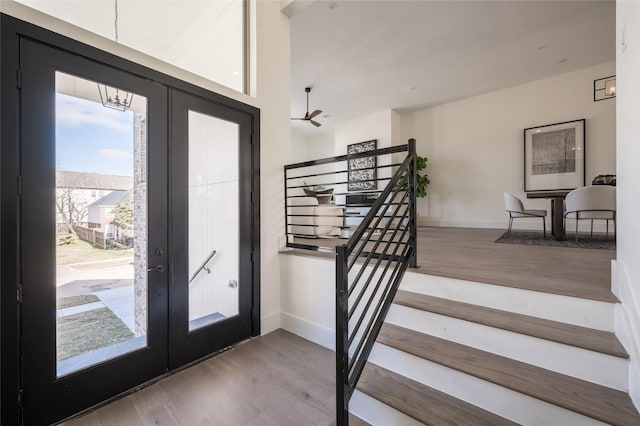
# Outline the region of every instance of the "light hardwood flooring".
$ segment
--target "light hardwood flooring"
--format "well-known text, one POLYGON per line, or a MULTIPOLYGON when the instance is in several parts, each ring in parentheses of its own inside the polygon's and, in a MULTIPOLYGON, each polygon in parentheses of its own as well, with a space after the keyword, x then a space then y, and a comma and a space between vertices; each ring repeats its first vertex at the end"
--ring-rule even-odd
POLYGON ((612 302, 618 301, 611 292, 611 260, 616 258, 616 250, 587 249, 494 243, 505 231, 500 229, 443 228, 418 228, 418 272, 428 274, 534 290, 544 292, 612 302))
POLYGON ((331 425, 335 418, 335 357, 334 352, 282 330, 278 330, 271 333, 240 344, 234 348, 164 379, 150 386, 89 413, 65 423, 64 426, 104 426, 161 425, 182 426, 209 425, 242 426, 331 425))
MULTIPOLYGON (((241 344, 231 350, 175 374, 139 391, 63 424, 71 426, 172 425, 227 425, 232 426, 255 425, 332 425, 335 415, 334 352, 281 330, 241 344)), ((505 230, 445 228, 420 228, 418 235, 418 272, 497 284, 608 301, 616 301, 610 290, 610 261, 615 258, 615 251, 530 246, 493 243, 505 230)))
MULTIPOLYGON (((506 230, 497 229, 423 227, 419 227, 418 232, 417 261, 419 268, 411 271, 426 274, 486 283, 616 303, 617 299, 611 292, 611 260, 616 258, 616 250, 589 249, 494 243, 506 230)), ((293 250, 288 253, 328 257, 335 257, 330 252, 336 244, 346 244, 346 239, 321 238, 317 239, 295 239, 301 243, 321 245, 327 247, 327 252, 314 252, 306 250, 293 250)))

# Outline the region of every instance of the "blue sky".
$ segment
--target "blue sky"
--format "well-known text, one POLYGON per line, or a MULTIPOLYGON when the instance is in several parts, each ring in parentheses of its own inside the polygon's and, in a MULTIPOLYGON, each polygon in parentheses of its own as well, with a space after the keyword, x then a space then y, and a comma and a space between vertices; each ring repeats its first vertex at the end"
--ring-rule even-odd
POLYGON ((75 97, 56 93, 56 170, 86 172, 127 176, 133 176, 133 113, 129 111, 124 112, 104 107, 99 103, 94 102, 75 97))

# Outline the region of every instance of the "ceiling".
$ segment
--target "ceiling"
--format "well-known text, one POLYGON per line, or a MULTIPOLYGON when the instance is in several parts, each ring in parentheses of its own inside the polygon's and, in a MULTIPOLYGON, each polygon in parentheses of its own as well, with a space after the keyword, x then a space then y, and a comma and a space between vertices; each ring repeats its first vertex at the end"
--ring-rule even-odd
POLYGON ((317 0, 291 16, 291 67, 292 117, 303 117, 306 109, 305 87, 312 87, 309 110, 322 109, 323 113, 315 118, 324 125, 318 128, 301 121, 292 121, 292 132, 304 137, 312 137, 332 131, 336 123, 390 108, 404 113, 576 70, 615 59, 615 1, 387 1, 317 0))

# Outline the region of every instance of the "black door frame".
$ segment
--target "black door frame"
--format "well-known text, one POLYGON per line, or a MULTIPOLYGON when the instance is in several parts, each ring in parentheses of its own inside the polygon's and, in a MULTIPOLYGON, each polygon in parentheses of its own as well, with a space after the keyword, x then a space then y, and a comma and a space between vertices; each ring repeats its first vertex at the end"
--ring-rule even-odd
MULTIPOLYGON (((20 226, 19 220, 20 212, 20 89, 21 83, 19 47, 21 38, 33 40, 101 64, 124 71, 171 89, 175 89, 239 111, 250 115, 252 130, 251 162, 252 166, 251 187, 252 199, 251 214, 252 299, 251 318, 252 336, 260 335, 260 130, 260 113, 259 109, 106 52, 2 13, 0 17, 0 51, 2 60, 0 66, 0 375, 0 424, 12 425, 22 423, 20 406, 22 379, 21 327, 20 226)), ((172 212, 168 211, 170 222, 172 212)))

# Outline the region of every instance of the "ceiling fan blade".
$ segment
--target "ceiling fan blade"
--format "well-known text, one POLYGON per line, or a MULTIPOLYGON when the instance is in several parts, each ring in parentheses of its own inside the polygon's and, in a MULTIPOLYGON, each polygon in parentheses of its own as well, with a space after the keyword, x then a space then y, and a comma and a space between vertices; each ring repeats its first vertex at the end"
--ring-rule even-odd
POLYGON ((314 126, 319 127, 321 126, 321 123, 315 121, 311 119, 309 120, 314 126))
POLYGON ((311 119, 318 115, 322 113, 322 110, 317 110, 313 111, 309 116, 308 115, 309 119, 311 119))
POLYGON ((305 118, 291 118, 291 120, 308 120, 305 118))

